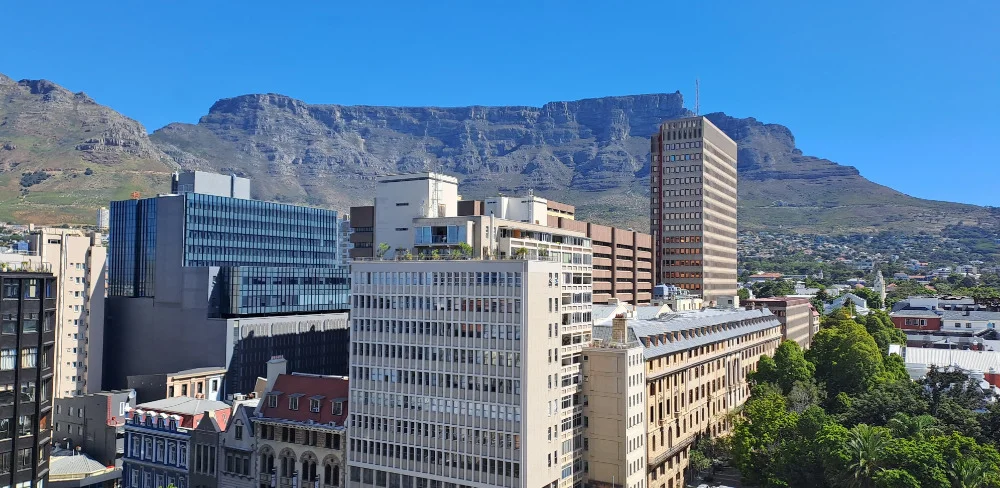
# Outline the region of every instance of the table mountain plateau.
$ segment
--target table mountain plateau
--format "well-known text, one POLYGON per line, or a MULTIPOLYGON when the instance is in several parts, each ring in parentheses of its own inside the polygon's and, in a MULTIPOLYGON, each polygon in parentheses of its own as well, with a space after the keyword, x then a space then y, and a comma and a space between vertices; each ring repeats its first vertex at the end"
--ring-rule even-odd
MULTIPOLYGON (((461 193, 467 198, 528 192, 573 204, 582 218, 644 230, 648 228, 649 137, 663 120, 690 115, 679 93, 621 96, 548 103, 541 107, 397 107, 316 105, 275 94, 247 95, 218 100, 196 124, 172 123, 147 136, 140 124, 96 103, 84 94, 74 94, 47 81, 14 81, 0 76, 0 184, 0 216, 39 222, 92 221, 92 210, 113 198, 126 198, 131 191, 167 191, 166 175, 175 168, 202 169, 251 177, 254 197, 343 209, 371 202, 376 175, 431 170, 459 176, 461 193), (40 171, 51 176, 39 182, 24 175, 40 171)), ((706 116, 739 143, 740 219, 742 228, 832 233, 880 230, 931 231, 955 222, 995 222, 983 207, 917 199, 864 179, 855 168, 801 154, 789 128, 715 113, 706 116)))

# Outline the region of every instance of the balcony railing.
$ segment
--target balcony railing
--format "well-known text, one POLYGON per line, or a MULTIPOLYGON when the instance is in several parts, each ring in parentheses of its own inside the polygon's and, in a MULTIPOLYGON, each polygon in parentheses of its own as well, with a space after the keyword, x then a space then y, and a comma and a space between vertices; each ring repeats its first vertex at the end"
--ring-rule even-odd
POLYGON ((47 262, 35 263, 27 261, 19 262, 14 262, 2 261, 0 264, 0 272, 45 272, 50 273, 52 270, 52 264, 47 262))

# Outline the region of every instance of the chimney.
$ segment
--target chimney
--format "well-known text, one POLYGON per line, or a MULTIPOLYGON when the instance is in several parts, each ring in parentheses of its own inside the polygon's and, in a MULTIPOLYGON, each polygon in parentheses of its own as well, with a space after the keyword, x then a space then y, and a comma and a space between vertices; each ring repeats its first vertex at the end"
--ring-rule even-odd
POLYGON ((617 314, 612 321, 612 333, 611 342, 616 343, 623 344, 627 342, 627 320, 624 314, 617 314))
POLYGON ((277 356, 273 356, 267 363, 266 369, 267 389, 270 390, 278 376, 283 374, 287 374, 287 361, 283 356, 279 355, 277 356))

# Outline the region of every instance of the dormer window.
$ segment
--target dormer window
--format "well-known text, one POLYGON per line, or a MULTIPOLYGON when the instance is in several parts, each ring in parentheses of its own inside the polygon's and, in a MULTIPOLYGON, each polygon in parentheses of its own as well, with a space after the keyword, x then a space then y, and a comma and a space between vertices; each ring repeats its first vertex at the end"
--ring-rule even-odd
POLYGON ((277 407, 277 403, 278 397, 274 394, 270 394, 272 395, 268 395, 268 407, 272 408, 276 408, 277 407))
POLYGON ((297 411, 299 407, 299 399, 297 396, 293 396, 289 398, 289 409, 291 410, 295 410, 297 411))
POLYGON ((310 399, 310 411, 314 413, 316 413, 320 412, 321 404, 320 400, 318 399, 310 399))
POLYGON ((335 401, 332 405, 332 414, 336 416, 342 415, 343 413, 343 402, 341 401, 335 401))

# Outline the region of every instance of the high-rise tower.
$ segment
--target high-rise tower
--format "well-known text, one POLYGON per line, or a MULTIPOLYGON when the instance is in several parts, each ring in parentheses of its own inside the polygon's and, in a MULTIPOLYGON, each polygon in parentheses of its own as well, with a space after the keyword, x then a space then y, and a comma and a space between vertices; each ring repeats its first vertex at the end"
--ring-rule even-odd
POLYGON ((659 282, 674 285, 702 295, 706 304, 727 305, 737 293, 737 144, 705 117, 692 117, 664 122, 651 141, 651 194, 650 223, 659 271, 659 282))

